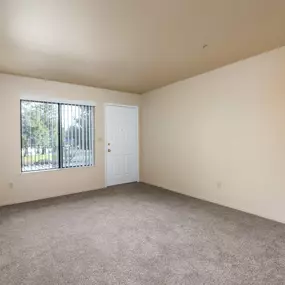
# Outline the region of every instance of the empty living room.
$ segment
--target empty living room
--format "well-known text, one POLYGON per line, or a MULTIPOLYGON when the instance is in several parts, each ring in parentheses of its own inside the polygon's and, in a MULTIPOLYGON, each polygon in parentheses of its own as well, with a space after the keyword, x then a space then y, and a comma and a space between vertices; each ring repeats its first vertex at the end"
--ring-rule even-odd
POLYGON ((0 0, 0 174, 0 285, 275 285, 285 285, 285 0, 0 0))

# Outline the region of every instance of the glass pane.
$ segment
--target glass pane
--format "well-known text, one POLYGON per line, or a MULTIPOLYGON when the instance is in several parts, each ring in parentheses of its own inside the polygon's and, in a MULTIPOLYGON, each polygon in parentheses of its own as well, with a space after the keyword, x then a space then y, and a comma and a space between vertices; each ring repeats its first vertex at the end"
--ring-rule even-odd
POLYGON ((93 165, 93 128, 94 128, 92 119, 93 117, 93 108, 88 106, 61 104, 62 124, 62 157, 63 159, 62 166, 66 168, 71 167, 76 167, 89 166, 93 165))
POLYGON ((54 103, 27 101, 21 101, 21 131, 22 147, 21 151, 22 159, 22 163, 21 167, 23 172, 43 170, 58 168, 58 143, 58 105, 54 103))

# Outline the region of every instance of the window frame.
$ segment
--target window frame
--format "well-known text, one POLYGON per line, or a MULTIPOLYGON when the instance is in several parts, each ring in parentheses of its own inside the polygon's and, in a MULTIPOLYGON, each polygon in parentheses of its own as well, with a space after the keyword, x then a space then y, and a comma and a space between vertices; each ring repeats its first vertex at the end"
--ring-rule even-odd
POLYGON ((25 173, 42 172, 67 169, 82 168, 91 167, 95 167, 96 163, 95 158, 95 121, 96 107, 95 105, 77 101, 73 102, 69 101, 69 102, 58 100, 57 101, 30 99, 21 98, 20 101, 20 153, 21 173, 25 173), (48 104, 52 104, 57 105, 57 109, 58 123, 57 121, 58 127, 58 148, 57 167, 50 168, 44 169, 37 169, 33 170, 23 171, 23 157, 22 153, 23 147, 23 132, 22 109, 22 103, 24 102, 43 103, 48 104), (63 138, 62 133, 62 105, 68 106, 72 106, 89 107, 91 111, 91 121, 90 119, 92 129, 91 136, 91 144, 92 148, 91 161, 90 165, 65 166, 63 160, 63 148, 64 146, 62 142, 63 138))

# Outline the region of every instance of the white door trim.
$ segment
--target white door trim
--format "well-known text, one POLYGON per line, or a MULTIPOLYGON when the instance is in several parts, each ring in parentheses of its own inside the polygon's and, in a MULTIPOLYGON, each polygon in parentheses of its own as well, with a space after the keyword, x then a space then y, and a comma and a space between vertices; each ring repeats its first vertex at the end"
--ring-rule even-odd
POLYGON ((140 151, 139 129, 139 106, 133 105, 127 105, 112 103, 105 103, 104 106, 104 125, 105 123, 104 130, 104 150, 105 170, 105 188, 109 187, 108 186, 107 179, 107 148, 108 150, 107 141, 107 131, 106 108, 109 106, 115 106, 128 108, 132 108, 136 109, 137 113, 137 138, 137 171, 138 169, 137 177, 137 182, 141 181, 140 180, 140 151))

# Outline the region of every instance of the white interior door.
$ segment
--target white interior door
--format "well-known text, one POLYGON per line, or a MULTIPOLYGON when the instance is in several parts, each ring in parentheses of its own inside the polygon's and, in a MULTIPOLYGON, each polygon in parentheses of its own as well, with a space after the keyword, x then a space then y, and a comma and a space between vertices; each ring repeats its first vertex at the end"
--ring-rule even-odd
POLYGON ((106 108, 106 157, 107 155, 106 164, 107 162, 106 171, 106 182, 108 186, 132 182, 138 181, 138 107, 118 106, 108 105, 106 108))

